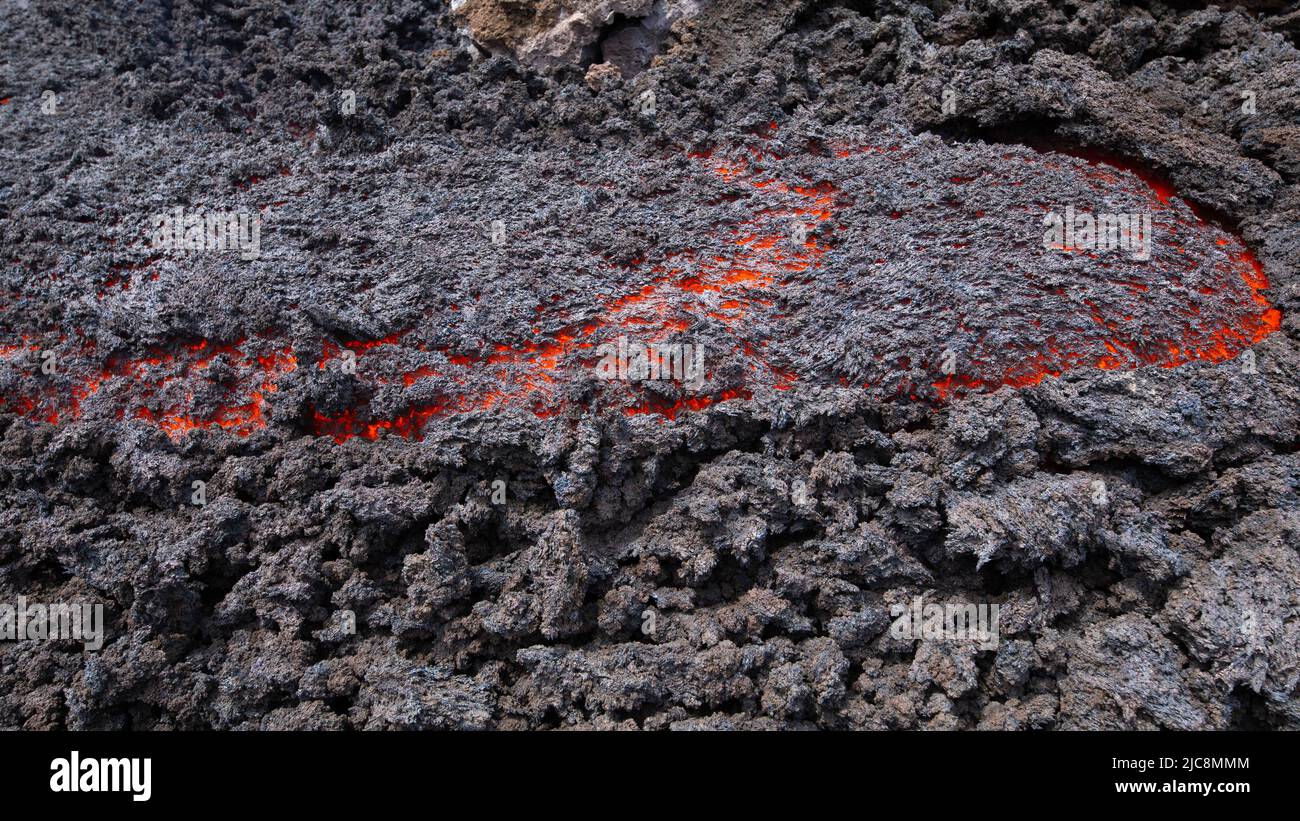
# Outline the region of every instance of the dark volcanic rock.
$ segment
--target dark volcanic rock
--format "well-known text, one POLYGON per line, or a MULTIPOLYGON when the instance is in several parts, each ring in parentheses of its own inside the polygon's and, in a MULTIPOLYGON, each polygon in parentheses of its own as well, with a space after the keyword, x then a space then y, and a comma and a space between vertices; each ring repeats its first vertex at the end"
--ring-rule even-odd
POLYGON ((102 602, 103 648, 68 639, 0 641, 0 728, 269 729, 1300 728, 1300 557, 1300 135, 1300 53, 1296 15, 1086 1, 1073 14, 1045 3, 467 2, 250 4, 237 9, 189 3, 12 4, 0 12, 12 42, 0 99, 0 241, 0 604, 102 602), (1043 235, 1064 210, 1151 217, 1151 257, 1043 235), (621 344, 700 346, 699 378, 602 379, 600 362, 621 344), (171 248, 158 226, 188 215, 245 217, 243 248, 171 248), (966 606, 998 608, 994 641, 926 633, 926 606, 961 617, 966 606))

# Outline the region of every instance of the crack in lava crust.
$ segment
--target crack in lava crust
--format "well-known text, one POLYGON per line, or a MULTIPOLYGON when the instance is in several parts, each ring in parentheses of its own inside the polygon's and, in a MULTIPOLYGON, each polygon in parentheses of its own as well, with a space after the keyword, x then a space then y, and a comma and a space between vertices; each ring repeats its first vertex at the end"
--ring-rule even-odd
POLYGON ((808 385, 875 392, 880 398, 943 402, 967 392, 1027 386, 1074 368, 1118 369, 1228 360, 1280 327, 1280 316, 1263 295, 1269 284, 1259 263, 1240 239, 1205 220, 1160 180, 1094 158, 1000 146, 991 165, 990 149, 917 138, 904 145, 782 144, 773 129, 744 147, 689 153, 694 179, 649 192, 622 179, 600 180, 599 169, 571 181, 576 188, 601 192, 613 202, 692 210, 674 244, 630 259, 592 259, 588 277, 538 301, 525 337, 476 346, 467 328, 484 295, 454 291, 425 313, 430 327, 405 327, 374 338, 289 339, 278 329, 264 329, 237 340, 180 339, 129 358, 117 350, 102 358, 93 338, 81 332, 29 331, 0 344, 0 360, 16 364, 43 350, 57 350, 60 370, 46 377, 37 364, 8 372, 3 410, 53 425, 85 417, 154 424, 173 436, 216 427, 244 437, 267 426, 272 396, 291 394, 309 431, 343 441, 392 433, 417 439, 431 418, 514 410, 546 417, 612 407, 629 416, 654 415, 664 419, 730 401, 767 398, 808 385), (594 377, 597 347, 623 336, 641 343, 695 342, 705 345, 706 387, 692 394, 679 385, 603 382, 594 377), (1152 214, 1155 231, 1152 259, 1144 263, 1121 252, 1042 247, 1042 216, 1070 205, 1078 211, 1152 214), (339 378, 350 384, 319 402, 311 384, 339 378), (339 366, 355 356, 356 376, 337 377, 339 366))

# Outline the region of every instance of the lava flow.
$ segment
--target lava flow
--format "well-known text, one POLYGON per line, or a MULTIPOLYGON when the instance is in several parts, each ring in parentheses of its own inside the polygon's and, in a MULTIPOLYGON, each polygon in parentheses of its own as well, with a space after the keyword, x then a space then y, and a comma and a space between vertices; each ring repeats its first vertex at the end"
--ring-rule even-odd
POLYGON ((549 302, 537 305, 530 339, 467 349, 454 340, 473 336, 465 309, 482 296, 455 293, 433 331, 406 327, 373 339, 326 337, 310 344, 271 330, 235 341, 188 340, 134 355, 99 357, 93 339, 32 332, 0 347, 0 360, 16 365, 6 379, 4 411, 56 424, 85 417, 150 423, 176 437, 197 429, 223 429, 244 437, 268 425, 271 399, 304 358, 311 364, 292 378, 307 430, 340 441, 393 434, 417 439, 432 418, 516 410, 543 418, 606 408, 665 419, 725 403, 794 390, 804 384, 871 392, 886 402, 904 398, 940 403, 969 392, 1026 387, 1075 368, 1119 369, 1229 360, 1279 328, 1281 317, 1264 296, 1269 284, 1260 264, 1240 239, 1201 217, 1165 183, 1135 170, 1093 158, 1009 147, 987 168, 988 147, 955 147, 923 141, 905 146, 807 144, 795 151, 774 141, 774 130, 741 151, 691 153, 704 172, 695 184, 723 217, 688 246, 640 259, 594 262, 606 285, 564 312, 549 302), (1070 202, 1100 211, 1114 207, 1149 215, 1159 241, 1149 261, 1064 241, 1044 248, 1042 219, 1070 202), (647 346, 699 343, 708 352, 698 388, 595 379, 596 364, 617 341, 647 346), (303 399, 304 386, 338 374, 352 386, 335 400, 314 404, 303 399), (41 372, 39 355, 59 351, 54 374, 41 372))
MULTIPOLYGON (((94 340, 82 340, 62 357, 52 358, 57 363, 46 388, 37 393, 4 398, 4 410, 53 424, 81 419, 89 405, 95 407, 97 417, 111 412, 115 419, 147 422, 174 436, 201 429, 222 429, 244 437, 267 426, 269 396, 277 391, 279 381, 298 367, 293 349, 276 340, 272 334, 263 334, 251 340, 243 339, 220 345, 203 339, 157 348, 135 357, 110 355, 90 374, 87 368, 96 361, 94 340)), ((66 350, 66 337, 24 337, 22 344, 0 348, 0 357, 15 361, 26 355, 30 361, 41 362, 37 355, 46 350, 66 350)))

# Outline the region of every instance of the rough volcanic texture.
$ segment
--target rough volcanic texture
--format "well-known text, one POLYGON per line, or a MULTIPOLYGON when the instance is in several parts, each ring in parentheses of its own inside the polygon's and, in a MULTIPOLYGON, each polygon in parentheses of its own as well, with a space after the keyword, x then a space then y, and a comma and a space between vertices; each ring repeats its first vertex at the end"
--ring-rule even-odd
POLYGON ((85 654, 77 642, 0 644, 0 728, 1300 728, 1300 278, 1300 8, 1035 3, 468 2, 438 3, 324 4, 9 4, 0 15, 12 55, 0 89, 0 239, 0 601, 104 601, 110 619, 105 649, 85 654), (1154 216, 1153 258, 1043 246, 1042 215, 1066 208, 1154 216), (707 373, 699 386, 598 380, 595 350, 619 338, 703 345, 707 373), (177 207, 261 215, 261 256, 155 248, 150 219, 177 207), (997 646, 892 637, 892 604, 996 602, 1002 614, 997 646))
POLYGON ((452 0, 454 19, 461 24, 472 45, 489 54, 507 54, 534 68, 580 63, 612 69, 620 77, 633 77, 649 66, 665 45, 675 24, 693 16, 701 7, 699 0, 514 0, 452 0))

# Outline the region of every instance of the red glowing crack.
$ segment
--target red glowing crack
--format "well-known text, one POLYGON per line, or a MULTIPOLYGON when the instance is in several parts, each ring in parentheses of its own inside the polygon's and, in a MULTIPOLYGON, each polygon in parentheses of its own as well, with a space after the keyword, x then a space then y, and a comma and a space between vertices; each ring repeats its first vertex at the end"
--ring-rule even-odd
MULTIPOLYGON (((547 418, 568 410, 556 387, 565 368, 589 366, 596 346, 622 333, 653 344, 708 323, 728 334, 749 371, 745 383, 673 401, 645 393, 633 385, 607 385, 601 388, 601 406, 616 406, 629 416, 652 414, 668 420, 724 402, 750 399, 759 385, 781 391, 822 375, 801 374, 765 356, 766 340, 752 339, 750 330, 778 317, 781 289, 814 276, 832 245, 839 188, 828 180, 791 182, 774 171, 776 155, 753 147, 746 153, 720 157, 708 151, 690 154, 710 173, 767 201, 751 218, 728 226, 728 252, 707 254, 692 250, 666 254, 647 268, 646 259, 611 266, 645 271, 649 280, 630 292, 598 294, 596 317, 519 345, 498 344, 488 353, 435 348, 438 363, 397 370, 366 369, 373 385, 401 384, 403 391, 418 391, 426 380, 443 380, 459 386, 487 383, 487 387, 413 404, 392 416, 377 416, 367 399, 336 413, 309 410, 307 429, 340 442, 356 437, 373 440, 386 433, 417 439, 431 418, 513 407, 547 418), (798 223, 808 228, 801 243, 774 228, 798 223)), ((107 393, 118 418, 152 423, 174 437, 198 429, 222 429, 244 437, 267 426, 269 398, 299 363, 292 345, 270 332, 224 344, 200 339, 131 359, 113 357, 86 376, 86 364, 95 360, 93 341, 77 346, 78 362, 63 365, 79 375, 61 391, 52 385, 30 395, 4 397, 2 409, 31 419, 57 423, 80 418, 87 399, 107 393), (196 415, 187 386, 201 385, 217 356, 227 365, 210 413, 196 415)), ((941 402, 967 392, 1026 387, 1074 368, 1114 369, 1225 361, 1279 329, 1281 316, 1263 294, 1270 285, 1258 261, 1238 238, 1225 233, 1217 239, 1224 289, 1241 288, 1251 309, 1240 312, 1232 326, 1197 327, 1193 305, 1184 337, 1155 345, 1127 334, 1122 319, 1087 301, 1104 355, 1050 337, 1042 350, 1028 351, 1015 364, 990 371, 954 372, 932 382, 926 395, 941 402)), ((373 339, 323 340, 315 371, 325 371, 344 358, 382 357, 390 352, 430 350, 407 329, 373 339)), ((1086 174, 1099 184, 1118 185, 1134 173, 1148 185, 1154 209, 1168 209, 1176 193, 1163 181, 1113 160, 1089 156, 1086 174)), ((13 361, 67 342, 61 335, 28 335, 0 348, 0 361, 13 361)), ((898 157, 898 147, 835 146, 831 153, 842 159, 866 152, 898 157)), ((882 397, 922 398, 914 385, 874 385, 882 397)), ((1118 280, 1114 283, 1141 293, 1148 285, 1118 280)), ((1055 168, 1053 155, 1041 155, 1044 166, 1055 168)), ((954 185, 972 181, 954 176, 954 185)))

